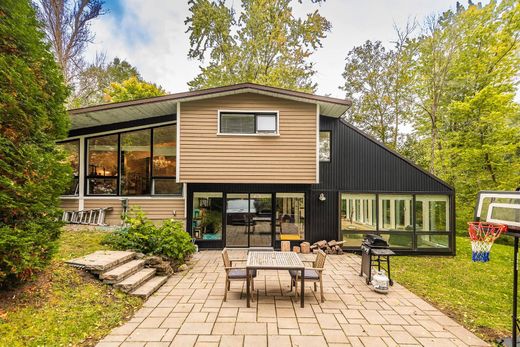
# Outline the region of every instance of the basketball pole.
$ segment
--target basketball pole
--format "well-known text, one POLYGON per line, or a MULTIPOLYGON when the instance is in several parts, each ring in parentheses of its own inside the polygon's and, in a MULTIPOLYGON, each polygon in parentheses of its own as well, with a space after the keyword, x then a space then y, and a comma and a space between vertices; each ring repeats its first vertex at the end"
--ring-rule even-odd
POLYGON ((517 309, 518 291, 517 293, 518 287, 518 259, 519 239, 516 235, 514 238, 514 256, 513 289, 513 301, 512 324, 512 334, 511 347, 517 347, 517 332, 518 328, 517 309))

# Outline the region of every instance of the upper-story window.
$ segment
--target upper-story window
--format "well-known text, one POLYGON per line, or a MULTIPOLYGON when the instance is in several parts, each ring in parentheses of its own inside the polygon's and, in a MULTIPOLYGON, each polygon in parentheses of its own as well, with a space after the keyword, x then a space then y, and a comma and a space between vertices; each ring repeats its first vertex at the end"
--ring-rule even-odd
POLYGON ((331 131, 320 131, 319 138, 319 158, 320 162, 330 162, 331 160, 331 131))
POLYGON ((87 153, 86 179, 88 195, 122 195, 126 196, 182 194, 182 184, 176 183, 176 125, 168 125, 160 127, 126 132, 90 138, 86 139, 87 153))
POLYGON ((219 112, 220 121, 219 122, 220 126, 219 133, 222 134, 278 134, 278 114, 273 112, 219 112))
POLYGON ((70 195, 77 196, 79 193, 79 151, 80 143, 78 139, 70 141, 58 143, 58 145, 65 153, 66 159, 70 164, 72 168, 73 172, 73 178, 69 187, 66 188, 64 195, 70 195))

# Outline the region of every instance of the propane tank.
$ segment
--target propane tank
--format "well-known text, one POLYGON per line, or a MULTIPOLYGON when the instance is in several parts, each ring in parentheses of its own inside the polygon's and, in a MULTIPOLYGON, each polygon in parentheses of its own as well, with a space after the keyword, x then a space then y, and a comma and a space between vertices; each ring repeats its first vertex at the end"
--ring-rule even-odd
POLYGON ((371 282, 373 286, 374 291, 385 294, 388 293, 389 287, 389 280, 384 270, 380 270, 382 271, 376 271, 373 277, 371 282))

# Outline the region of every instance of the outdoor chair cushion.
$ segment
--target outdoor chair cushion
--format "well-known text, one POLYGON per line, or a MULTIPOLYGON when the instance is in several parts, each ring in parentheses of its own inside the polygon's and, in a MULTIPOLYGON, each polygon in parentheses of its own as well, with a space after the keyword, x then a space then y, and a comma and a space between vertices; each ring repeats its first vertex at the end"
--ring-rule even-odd
MULTIPOLYGON (((319 275, 318 271, 315 270, 310 268, 306 268, 304 274, 305 279, 314 280, 319 280, 319 275)), ((289 272, 292 278, 294 278, 301 273, 300 272, 299 270, 289 270, 289 272)))
MULTIPOLYGON (((238 268, 234 269, 230 269, 228 273, 229 280, 230 279, 246 279, 246 269, 242 268, 238 268)), ((253 270, 251 271, 252 277, 256 277, 257 275, 257 271, 255 270, 253 270)))

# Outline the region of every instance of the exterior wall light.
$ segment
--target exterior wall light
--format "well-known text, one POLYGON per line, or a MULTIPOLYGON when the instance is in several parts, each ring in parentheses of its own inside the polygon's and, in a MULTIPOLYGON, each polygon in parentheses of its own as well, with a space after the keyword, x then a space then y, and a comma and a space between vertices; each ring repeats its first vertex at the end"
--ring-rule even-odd
POLYGON ((326 201, 326 198, 324 193, 320 193, 319 198, 318 196, 319 201, 323 202, 326 201))

